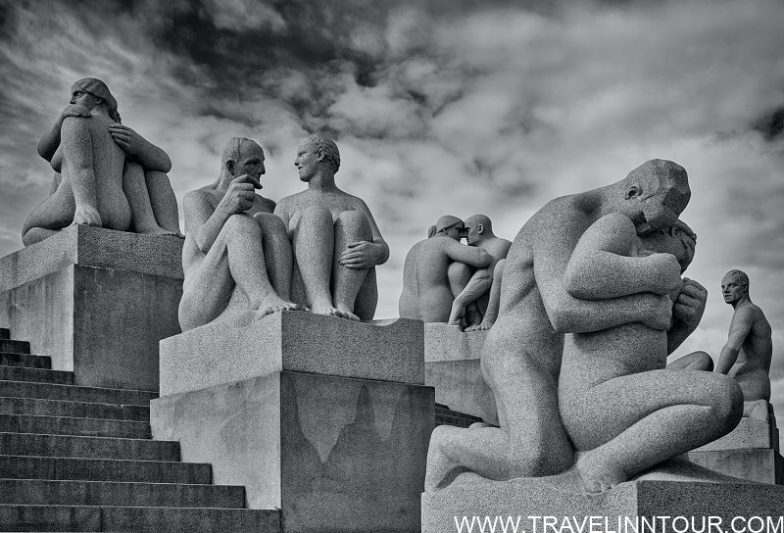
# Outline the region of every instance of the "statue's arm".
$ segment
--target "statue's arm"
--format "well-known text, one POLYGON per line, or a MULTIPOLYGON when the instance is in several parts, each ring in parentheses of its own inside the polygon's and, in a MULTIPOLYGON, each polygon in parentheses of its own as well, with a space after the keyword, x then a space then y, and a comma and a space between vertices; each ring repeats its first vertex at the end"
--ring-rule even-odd
POLYGON ((229 217, 236 214, 244 213, 252 207, 256 196, 254 187, 259 183, 245 174, 233 179, 217 206, 214 207, 208 192, 200 190, 192 191, 186 194, 183 203, 186 232, 193 237, 195 243, 202 253, 208 253, 229 217))
POLYGON ((567 214, 556 212, 547 225, 541 230, 532 244, 534 273, 537 285, 549 319, 555 331, 562 332, 589 332, 602 330, 628 323, 641 322, 655 329, 664 330, 669 326, 672 306, 668 297, 645 293, 604 300, 586 300, 573 297, 566 289, 564 282, 565 271, 573 250, 580 238, 580 221, 571 219, 567 214))
POLYGON ((575 298, 594 300, 601 300, 647 292, 659 294, 668 294, 680 284, 680 266, 675 257, 670 254, 652 254, 645 257, 630 257, 638 240, 634 225, 629 218, 621 214, 614 213, 604 216, 589 227, 580 238, 571 256, 564 274, 564 284, 568 293, 575 298))
POLYGON ((492 259, 490 255, 484 249, 472 246, 461 244, 453 239, 449 239, 446 245, 445 252, 450 259, 466 264, 475 268, 482 268, 488 266, 492 259))
POLYGON ((739 354, 745 340, 750 333, 754 322, 754 316, 751 308, 743 308, 736 311, 731 322, 730 329, 727 342, 722 349, 715 368, 715 372, 725 374, 727 374, 737 360, 739 354))
POLYGON ((165 151, 148 141, 134 130, 123 124, 119 123, 114 123, 109 126, 109 131, 115 141, 124 151, 128 155, 140 163, 145 170, 159 171, 165 173, 171 171, 171 160, 165 151))

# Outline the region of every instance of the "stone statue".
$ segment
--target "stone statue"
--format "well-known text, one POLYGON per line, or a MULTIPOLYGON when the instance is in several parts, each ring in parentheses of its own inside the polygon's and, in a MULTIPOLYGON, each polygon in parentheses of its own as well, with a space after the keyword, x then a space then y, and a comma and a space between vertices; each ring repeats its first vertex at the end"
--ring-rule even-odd
POLYGON ((311 311, 317 314, 367 321, 373 318, 377 302, 377 289, 375 267, 387 261, 389 250, 368 207, 364 201, 341 190, 335 184, 334 176, 341 164, 337 146, 332 140, 316 135, 310 135, 299 145, 295 162, 301 180, 308 183, 308 190, 281 199, 275 210, 286 226, 304 291, 307 305, 311 311))
MULTIPOLYGON (((674 307, 668 296, 651 293, 605 296, 612 299, 592 300, 576 297, 567 290, 564 277, 571 255, 581 236, 594 222, 611 213, 623 214, 632 221, 639 236, 673 226, 691 197, 686 170, 670 161, 652 160, 633 170, 619 182, 593 190, 552 200, 526 222, 512 244, 504 266, 499 317, 486 336, 481 363, 483 377, 495 395, 500 427, 457 428, 446 426, 437 426, 431 438, 425 487, 432 490, 448 485, 460 471, 469 470, 489 479, 505 480, 517 477, 544 476, 562 472, 574 463, 574 451, 562 423, 558 407, 557 384, 564 344, 564 334, 599 331, 630 323, 639 323, 658 330, 667 329, 667 353, 671 353, 696 327, 703 313, 707 294, 702 286, 691 280, 685 281, 674 307)), ((615 272, 597 268, 593 275, 613 277, 615 272)))
POLYGON ((475 269, 464 263, 455 263, 454 269, 450 267, 453 277, 458 279, 456 285, 462 288, 455 297, 450 314, 449 323, 455 325, 462 325, 465 320, 465 331, 490 329, 496 319, 500 297, 501 274, 504 260, 512 243, 493 234, 491 220, 485 215, 478 214, 465 219, 465 232, 468 245, 484 249, 491 257, 491 263, 484 268, 475 269))
POLYGON ((455 288, 455 278, 463 276, 464 269, 486 268, 492 258, 483 248, 466 246, 459 242, 464 230, 464 224, 459 218, 449 215, 440 217, 435 226, 431 227, 428 238, 415 244, 405 258, 403 288, 399 303, 400 317, 419 319, 425 322, 446 322, 449 318, 455 294, 465 287, 465 281, 460 288, 455 288))
POLYGON ((23 241, 26 246, 39 242, 69 225, 83 224, 124 231, 134 228, 138 233, 180 235, 176 198, 166 175, 172 165, 166 153, 120 122, 116 101, 103 81, 86 77, 73 85, 71 100, 51 129, 39 140, 38 153, 49 162, 56 173, 50 194, 28 217, 23 226, 23 241))
MULTIPOLYGON (((737 425, 742 413, 742 395, 739 387, 729 378, 705 371, 665 368, 668 351, 667 325, 634 322, 595 331, 571 333, 566 336, 559 381, 559 409, 568 435, 580 454, 575 464, 585 491, 591 493, 606 490, 656 465, 727 434, 737 425)), ((660 245, 655 252, 643 249, 648 245, 637 236, 633 222, 623 214, 611 213, 601 218, 585 231, 574 249, 564 275, 565 288, 570 295, 583 299, 608 300, 647 292, 677 300, 682 282, 680 275, 692 260, 695 241, 692 232, 683 224, 681 231, 672 231, 671 246, 660 245)))
POLYGON ((179 321, 183 331, 209 323, 219 318, 228 320, 258 318, 274 312, 298 309, 297 305, 289 301, 292 272, 292 252, 283 222, 272 213, 276 203, 255 193, 261 186, 259 179, 265 171, 263 150, 255 141, 245 138, 231 138, 222 149, 220 175, 216 182, 186 194, 184 201, 185 226, 187 235, 183 248, 183 294, 179 308, 179 321))
POLYGON ((745 401, 770 400, 771 391, 768 373, 770 368, 772 353, 771 327, 762 310, 751 301, 749 293, 749 279, 746 273, 739 270, 730 270, 723 278, 721 284, 724 301, 732 306, 734 310, 727 342, 721 351, 715 369, 718 373, 727 374, 735 379, 742 389, 745 401))

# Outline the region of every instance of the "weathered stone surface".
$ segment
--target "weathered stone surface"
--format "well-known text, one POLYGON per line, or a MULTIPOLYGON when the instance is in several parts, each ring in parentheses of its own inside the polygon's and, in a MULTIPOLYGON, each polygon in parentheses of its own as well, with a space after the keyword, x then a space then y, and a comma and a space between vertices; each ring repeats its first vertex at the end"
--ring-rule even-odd
POLYGON ((182 275, 179 259, 182 242, 179 238, 132 234, 84 226, 74 226, 42 242, 0 259, 0 321, 13 329, 16 337, 30 340, 32 353, 52 356, 52 369, 74 371, 77 385, 158 390, 158 340, 179 333, 176 311, 181 293, 182 275))
POLYGON ((771 448, 759 448, 757 449, 735 449, 708 451, 693 451, 688 453, 689 460, 699 465, 723 474, 749 480, 754 482, 780 485, 784 484, 784 460, 778 452, 771 448))
POLYGON ((425 375, 425 384, 435 388, 436 402, 447 405, 453 410, 482 418, 486 422, 497 424, 497 413, 493 394, 482 378, 479 360, 483 343, 487 332, 483 330, 462 332, 458 326, 443 323, 426 323, 424 327, 425 375))
POLYGON ((285 312, 272 314, 244 326, 209 324, 161 341, 160 386, 161 396, 196 390, 223 383, 230 383, 285 370, 419 384, 424 384, 423 339, 423 324, 419 321, 404 319, 364 323, 303 312, 285 312))
POLYGON ((155 439, 180 441, 183 461, 208 461, 213 465, 214 483, 246 486, 248 506, 255 509, 280 508, 285 529, 290 532, 419 531, 420 512, 419 494, 423 488, 425 459, 429 435, 434 423, 432 388, 423 386, 285 371, 195 391, 166 396, 151 402, 151 422, 155 439))
MULTIPOLYGON (((703 517, 721 517, 726 530, 735 516, 748 518, 754 516, 779 518, 784 504, 784 487, 766 485, 689 482, 667 479, 624 482, 604 493, 589 495, 576 488, 576 484, 566 475, 520 479, 504 482, 489 482, 474 475, 463 476, 444 491, 422 494, 422 533, 454 533, 456 529, 455 518, 490 517, 491 521, 496 517, 516 519, 520 516, 519 531, 543 531, 543 517, 553 517, 558 521, 554 530, 559 530, 565 518, 573 521, 575 532, 584 520, 598 520, 595 531, 623 531, 624 517, 644 517, 650 521, 656 517, 694 517, 698 520, 694 528, 678 523, 667 522, 666 531, 673 531, 672 524, 683 530, 700 530, 703 517), (538 517, 536 525, 530 517, 538 517), (622 526, 618 527, 619 516, 622 526)), ((584 530, 591 529, 589 521, 584 530)), ((665 531, 659 523, 658 531, 665 531)))
POLYGON ((733 431, 718 439, 696 449, 696 451, 740 450, 745 449, 765 448, 778 449, 778 435, 775 426, 773 427, 767 422, 751 418, 743 417, 733 431))

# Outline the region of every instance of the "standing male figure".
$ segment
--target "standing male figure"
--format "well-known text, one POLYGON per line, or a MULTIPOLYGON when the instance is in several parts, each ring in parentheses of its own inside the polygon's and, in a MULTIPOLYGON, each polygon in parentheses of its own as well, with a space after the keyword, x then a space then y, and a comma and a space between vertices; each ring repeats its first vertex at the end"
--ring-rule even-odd
POLYGON ((378 299, 375 266, 385 263, 389 256, 389 249, 381 234, 371 213, 364 201, 341 190, 336 186, 334 176, 341 164, 336 142, 313 133, 299 145, 294 164, 299 172, 300 179, 308 184, 308 190, 281 199, 275 210, 286 226, 303 286, 308 307, 316 314, 368 321, 373 318, 378 299))
POLYGON ((772 353, 771 327, 762 310, 751 301, 749 293, 749 279, 746 273, 733 269, 726 273, 722 280, 721 284, 724 301, 732 306, 734 310, 729 332, 728 341, 722 349, 714 372, 727 374, 738 382, 743 392, 745 401, 765 400, 769 402, 771 393, 769 375, 772 353))
POLYGON ((449 324, 461 325, 465 318, 466 331, 489 329, 496 320, 500 296, 501 273, 504 259, 507 255, 512 244, 509 240, 498 237, 493 233, 491 220, 486 215, 478 214, 465 219, 465 232, 467 244, 484 250, 491 256, 491 262, 485 267, 477 269, 463 263, 454 263, 450 270, 450 275, 460 278, 459 284, 462 288, 456 296, 450 313, 449 324))

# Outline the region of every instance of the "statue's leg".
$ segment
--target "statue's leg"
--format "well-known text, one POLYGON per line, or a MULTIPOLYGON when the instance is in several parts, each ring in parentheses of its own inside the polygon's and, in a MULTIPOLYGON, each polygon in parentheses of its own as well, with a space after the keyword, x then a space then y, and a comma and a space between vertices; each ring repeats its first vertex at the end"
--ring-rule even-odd
POLYGON ((376 271, 375 267, 369 270, 356 298, 355 307, 355 313, 361 321, 369 321, 373 319, 376 310, 378 299, 378 293, 376 271))
POLYGON ((463 319, 466 313, 466 306, 472 302, 465 298, 461 299, 456 298, 465 290, 471 279, 475 270, 463 263, 455 261, 449 264, 447 271, 447 275, 451 292, 452 302, 450 315, 448 321, 450 324, 463 325, 463 319))
POLYGON ((333 220, 329 210, 321 207, 310 207, 303 211, 294 231, 294 235, 292 244, 295 257, 307 298, 308 305, 313 313, 331 316, 340 316, 339 312, 332 304, 331 288, 330 284, 331 280, 335 235, 333 220))
POLYGON ((293 254, 284 223, 278 216, 266 213, 257 213, 253 217, 262 229, 262 241, 269 278, 276 293, 285 300, 289 300, 291 296, 293 261, 293 254))
POLYGON ((493 271, 493 280, 490 288, 487 306, 483 316, 482 321, 478 326, 467 328, 468 331, 477 330, 487 330, 491 328, 495 322, 498 315, 500 304, 501 286, 503 274, 503 267, 505 263, 505 259, 501 259, 496 264, 493 271))
POLYGON ((355 320, 360 320, 354 311, 357 296, 371 269, 355 269, 342 266, 339 261, 341 254, 347 250, 350 243, 361 241, 372 241, 372 231, 369 223, 365 215, 356 211, 346 211, 339 214, 334 225, 334 249, 332 271, 334 285, 333 294, 333 303, 340 316, 355 320))
POLYGON ((712 371, 714 367, 713 360, 708 353, 701 351, 697 351, 688 354, 678 359, 667 364, 667 369, 690 370, 697 370, 712 371))
POLYGON ((638 373, 610 379, 585 391, 567 391, 569 395, 562 395, 561 409, 564 421, 575 444, 580 450, 589 450, 579 455, 576 465, 587 492, 600 492, 628 479, 657 464, 719 438, 732 430, 740 420, 742 413, 742 392, 734 380, 723 375, 701 371, 664 369, 638 373))
POLYGON ((72 189, 69 183, 62 181, 60 174, 55 174, 53 190, 50 195, 29 214, 23 225, 22 234, 22 241, 26 247, 41 241, 71 224, 75 211, 75 203, 72 189))
MULTIPOLYGON (((471 274, 469 280, 455 298, 450 316, 449 323, 460 325, 464 318, 466 326, 476 326, 481 323, 482 317, 478 307, 478 301, 486 295, 492 284, 492 271, 486 267, 475 271, 471 274)), ((450 285, 454 291, 457 286, 452 279, 455 277, 453 273, 456 269, 456 265, 468 268, 461 263, 452 263, 449 268, 450 285)))
POLYGON ((148 188, 144 170, 140 164, 126 161, 123 176, 123 190, 131 208, 133 219, 133 227, 136 233, 162 235, 180 234, 176 232, 169 231, 160 226, 153 211, 152 192, 148 188))
POLYGON ((168 176, 165 172, 147 170, 144 174, 146 185, 150 200, 153 213, 158 226, 170 234, 181 235, 179 221, 177 200, 168 176))

